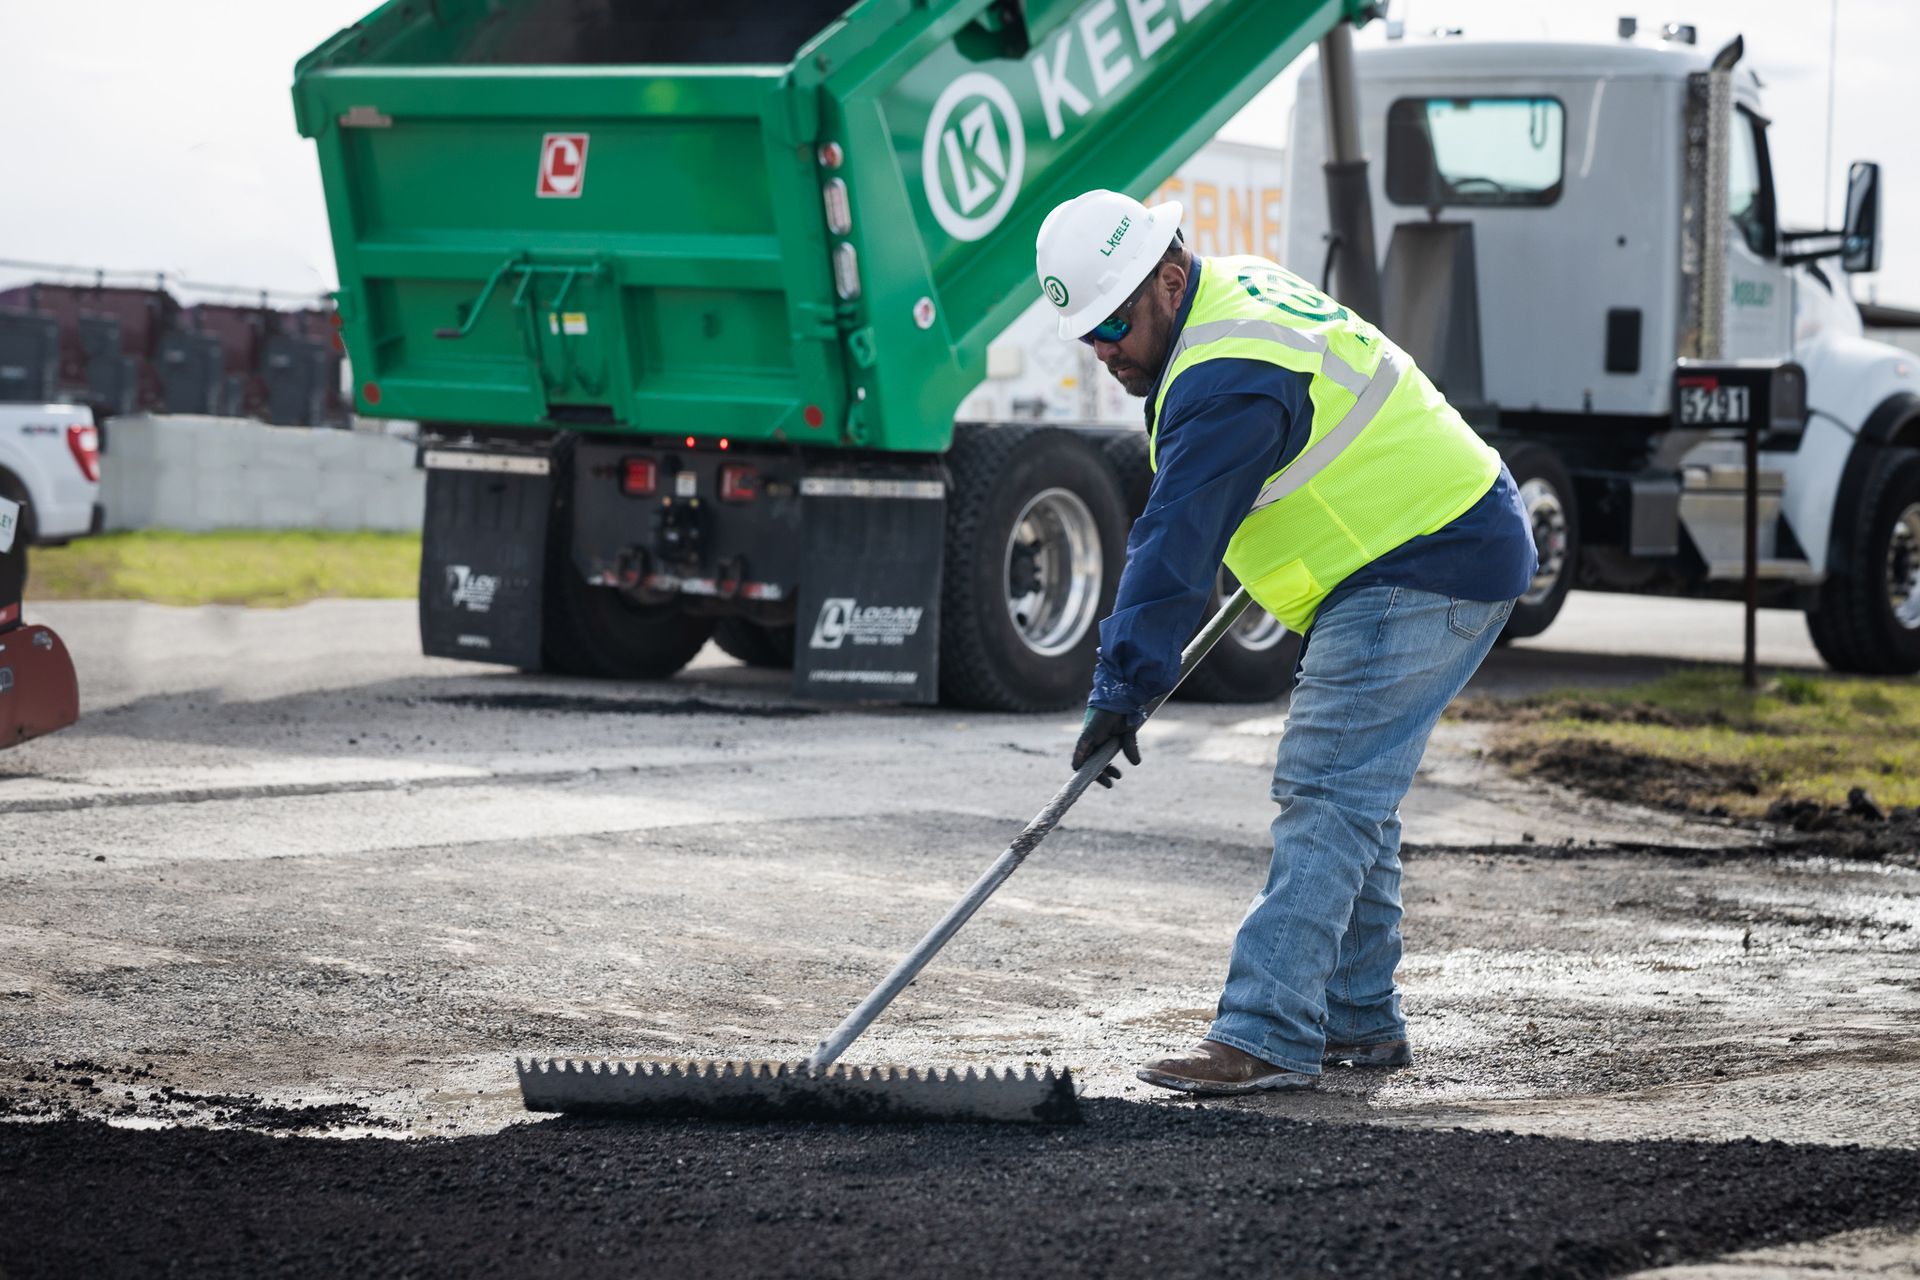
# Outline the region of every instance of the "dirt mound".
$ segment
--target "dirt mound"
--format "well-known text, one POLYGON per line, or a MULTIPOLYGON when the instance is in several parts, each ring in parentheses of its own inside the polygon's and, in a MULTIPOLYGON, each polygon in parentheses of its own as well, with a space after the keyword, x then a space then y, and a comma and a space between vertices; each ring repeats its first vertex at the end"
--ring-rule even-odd
POLYGON ((1676 761, 1639 752, 1602 741, 1560 739, 1543 742, 1523 742, 1496 747, 1493 758, 1521 772, 1602 798, 1716 816, 1727 816, 1724 806, 1708 801, 1708 797, 1732 792, 1758 796, 1762 779, 1750 766, 1676 761))
POLYGON ((1575 720, 1583 723, 1648 725, 1671 728, 1719 727, 1732 723, 1721 709, 1683 710, 1644 703, 1615 703, 1592 699, 1570 699, 1556 696, 1512 701, 1477 695, 1461 700, 1448 710, 1449 717, 1463 720, 1518 725, 1535 724, 1548 720, 1575 720))
MULTIPOLYGON (((1560 739, 1541 742, 1511 743, 1494 748, 1493 758, 1521 773, 1604 799, 1720 818, 1731 817, 1725 805, 1710 798, 1728 794, 1761 795, 1763 780, 1751 766, 1695 761, 1676 761, 1599 741, 1560 739)), ((1920 866, 1920 810, 1900 806, 1886 811, 1864 789, 1854 788, 1846 804, 1834 805, 1793 798, 1777 800, 1767 809, 1763 822, 1744 822, 1779 852, 1920 866)))
POLYGON ((1920 865, 1920 810, 1904 807, 1883 810, 1864 789, 1854 788, 1845 805, 1825 805, 1812 801, 1792 799, 1777 800, 1767 811, 1767 821, 1789 829, 1793 834, 1780 839, 1783 845, 1821 855, 1857 860, 1894 862, 1903 865, 1920 865))

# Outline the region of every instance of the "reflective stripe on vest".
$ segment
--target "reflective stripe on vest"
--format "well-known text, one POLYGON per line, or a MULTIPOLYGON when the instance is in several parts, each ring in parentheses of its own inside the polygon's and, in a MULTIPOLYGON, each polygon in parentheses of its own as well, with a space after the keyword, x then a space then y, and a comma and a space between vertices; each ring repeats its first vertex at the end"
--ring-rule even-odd
POLYGON ((1355 402, 1322 437, 1311 442, 1286 468, 1265 485, 1249 510, 1256 511, 1293 494, 1322 472, 1375 419, 1409 366, 1390 344, 1384 345, 1381 360, 1373 376, 1364 378, 1329 351, 1323 359, 1322 372, 1356 395, 1355 402), (1345 379, 1332 372, 1337 369, 1345 379))
POLYGON ((1366 322, 1269 261, 1255 258, 1206 259, 1187 325, 1178 335, 1153 398, 1150 458, 1157 468, 1157 431, 1169 389, 1184 373, 1215 357, 1261 360, 1310 376, 1308 406, 1314 417, 1307 446, 1265 483, 1228 546, 1227 565, 1267 611, 1297 631, 1309 624, 1321 601, 1344 577, 1400 544, 1440 528, 1479 501, 1499 473, 1499 456, 1472 431, 1410 360, 1366 322), (1296 316, 1298 324, 1268 317, 1296 316))

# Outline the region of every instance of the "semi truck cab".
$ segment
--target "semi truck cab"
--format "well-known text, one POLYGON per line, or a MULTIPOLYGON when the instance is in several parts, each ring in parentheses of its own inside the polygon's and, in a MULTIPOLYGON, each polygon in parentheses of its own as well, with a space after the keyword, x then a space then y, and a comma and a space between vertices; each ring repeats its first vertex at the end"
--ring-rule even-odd
MULTIPOLYGON (((1804 610, 1822 657, 1842 671, 1911 672, 1920 669, 1920 373, 1911 354, 1864 339, 1848 281, 1878 264, 1878 166, 1853 165, 1845 228, 1797 233, 1781 228, 1761 84, 1736 41, 1711 55, 1688 41, 1624 33, 1620 40, 1579 43, 1438 37, 1400 40, 1355 53, 1362 137, 1369 156, 1374 238, 1382 251, 1380 322, 1509 460, 1534 520, 1542 568, 1508 630, 1508 638, 1544 631, 1570 587, 1735 598, 1744 588, 1744 453, 1729 415, 1741 402, 1688 371, 1709 363, 1784 369, 1783 402, 1761 442, 1759 564, 1763 604, 1804 610)), ((1304 72, 1290 129, 1286 252, 1293 268, 1316 278, 1342 246, 1331 242, 1320 171, 1326 152, 1318 66, 1304 72)))

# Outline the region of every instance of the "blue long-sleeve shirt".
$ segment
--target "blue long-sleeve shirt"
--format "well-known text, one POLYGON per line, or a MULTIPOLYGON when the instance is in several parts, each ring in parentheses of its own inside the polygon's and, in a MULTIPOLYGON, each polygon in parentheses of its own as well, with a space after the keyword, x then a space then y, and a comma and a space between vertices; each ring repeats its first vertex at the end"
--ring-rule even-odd
MULTIPOLYGON (((1174 684, 1181 650, 1200 622, 1228 543, 1266 480, 1302 451, 1311 436, 1310 376, 1263 361, 1223 357, 1189 368, 1173 383, 1162 405, 1156 448, 1158 467, 1145 508, 1133 526, 1113 610, 1100 626, 1102 644, 1089 705, 1133 716, 1174 684)), ((1493 487, 1471 509, 1437 532, 1413 539, 1342 580, 1323 607, 1364 586, 1401 585, 1472 600, 1504 600, 1523 594, 1537 565, 1534 544, 1514 480, 1504 465, 1493 487)), ((1176 324, 1184 326, 1200 278, 1197 258, 1176 324)))

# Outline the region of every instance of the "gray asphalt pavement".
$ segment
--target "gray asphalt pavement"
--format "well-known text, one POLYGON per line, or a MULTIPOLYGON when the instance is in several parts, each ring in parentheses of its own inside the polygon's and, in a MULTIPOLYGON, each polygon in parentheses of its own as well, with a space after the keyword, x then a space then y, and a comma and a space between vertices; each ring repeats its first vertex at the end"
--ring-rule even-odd
MULTIPOLYGON (((740 668, 711 649, 679 680, 599 685, 420 658, 409 603, 340 601, 277 612, 122 605, 39 606, 81 665, 83 723, 0 756, 0 1116, 107 1120, 133 1138, 61 1137, 81 1165, 164 1167, 123 1144, 156 1127, 216 1135, 242 1129, 333 1135, 488 1140, 529 1122, 512 1088, 514 1055, 795 1056, 842 1014, 996 853, 1062 778, 1077 719, 898 708, 824 710, 791 701, 782 676, 740 668)), ((1618 1172, 1615 1143, 1676 1142, 1729 1172, 1693 1219, 1631 1209, 1572 1274, 1605 1274, 1759 1248, 1755 1269, 1866 1251, 1916 1273, 1912 1212, 1843 1180, 1801 1217, 1759 1190, 1852 1143, 1898 1162, 1920 1147, 1920 874, 1891 866, 1756 854, 1750 833, 1516 783, 1480 757, 1484 725, 1445 724, 1408 799, 1406 994, 1420 1059, 1405 1072, 1331 1074, 1317 1094, 1216 1109, 1268 1127, 1219 1140, 1287 1144, 1286 1124, 1332 1134, 1530 1134, 1541 1177, 1576 1203, 1618 1172), (1725 1143, 1797 1143, 1751 1158, 1725 1143)), ((917 1065, 1072 1065, 1110 1142, 1181 1143, 1153 1126, 1186 1108, 1132 1080, 1133 1066, 1202 1030, 1238 916, 1265 868, 1266 779, 1285 708, 1172 705, 1142 736, 1148 762, 1082 806, 849 1057, 917 1065)), ((1496 654, 1475 686, 1491 692, 1632 679, 1721 653, 1737 608, 1576 596, 1560 628, 1496 654)), ((845 1270, 844 1242, 796 1201, 784 1230, 845 1270)), ((1810 653, 1799 620, 1763 629, 1763 662, 1802 665, 1810 653)), ((474 1158, 550 1159, 566 1142, 546 1121, 533 1148, 468 1146, 474 1158)), ((694 1129, 647 1139, 647 1159, 689 1159, 706 1141, 694 1129)), ((944 1139, 927 1138, 962 1200, 979 1189, 944 1139)), ((1552 1232, 1509 1253, 1503 1274, 1558 1256, 1552 1232)), ((1409 1146, 1431 1175, 1480 1149, 1409 1146)), ((719 1222, 707 1242, 717 1259, 750 1239, 719 1222)), ((665 1232, 676 1257, 700 1256, 702 1236, 665 1232)), ((840 1138, 783 1137, 835 1152, 840 1138)))

